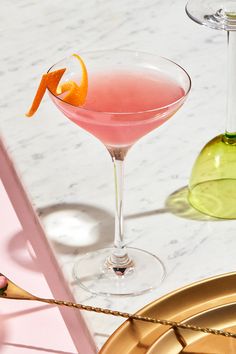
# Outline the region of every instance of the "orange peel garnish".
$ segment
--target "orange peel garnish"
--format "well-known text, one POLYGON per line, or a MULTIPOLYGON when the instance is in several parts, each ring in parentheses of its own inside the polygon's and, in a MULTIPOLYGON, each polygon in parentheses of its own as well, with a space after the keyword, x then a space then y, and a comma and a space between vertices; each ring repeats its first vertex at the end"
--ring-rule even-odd
POLYGON ((65 103, 66 102, 75 106, 80 106, 84 104, 86 99, 88 88, 88 76, 86 67, 83 61, 79 55, 75 54, 72 55, 79 60, 81 66, 82 72, 82 76, 81 81, 79 85, 75 82, 71 80, 65 82, 61 84, 57 90, 57 94, 61 94, 66 93, 63 97, 62 99, 65 103))
POLYGON ((56 91, 58 84, 66 69, 67 68, 63 68, 43 75, 40 83, 30 109, 29 110, 26 114, 26 116, 30 117, 34 115, 36 112, 41 102, 47 88, 53 93, 56 94, 56 91))
POLYGON ((58 87, 60 81, 63 75, 67 68, 60 69, 43 75, 39 86, 35 96, 31 107, 25 115, 29 117, 33 116, 36 112, 41 102, 47 88, 55 95, 65 94, 60 97, 64 102, 71 104, 75 106, 79 106, 83 105, 86 99, 88 88, 88 76, 86 67, 83 61, 79 55, 73 53, 73 56, 79 60, 81 66, 82 72, 82 76, 81 81, 79 85, 75 82, 71 80, 67 81, 63 83, 58 87))

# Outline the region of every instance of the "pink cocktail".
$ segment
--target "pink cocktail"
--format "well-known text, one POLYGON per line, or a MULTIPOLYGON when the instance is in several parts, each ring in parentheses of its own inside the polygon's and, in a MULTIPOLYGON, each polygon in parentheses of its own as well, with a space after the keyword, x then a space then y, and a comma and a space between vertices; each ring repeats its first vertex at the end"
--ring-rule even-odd
MULTIPOLYGON (((92 75, 89 81, 89 86, 88 95, 85 103, 82 108, 69 105, 54 99, 55 102, 65 115, 77 124, 97 137, 106 145, 119 147, 130 146, 144 135, 164 123, 178 108, 183 103, 183 99, 185 92, 178 82, 167 75, 160 72, 154 73, 146 69, 135 72, 125 71, 109 72, 111 73, 104 72, 92 75), (155 118, 158 114, 158 119, 155 118)), ((73 81, 79 81, 75 75, 73 81)))
MULTIPOLYGON (((116 201, 115 238, 113 249, 103 249, 84 256, 75 264, 74 273, 80 284, 90 292, 106 294, 138 294, 156 287, 164 277, 164 266, 158 257, 145 251, 137 249, 125 248, 123 225, 123 165, 125 156, 132 145, 144 135, 163 124, 167 120, 179 109, 184 102, 190 89, 191 83, 189 76, 180 66, 164 58, 144 53, 117 50, 93 52, 80 53, 87 67, 88 75, 88 93, 84 105, 78 107, 63 101, 63 96, 57 95, 50 92, 50 96, 58 108, 72 121, 99 139, 107 148, 114 164, 116 201)), ((80 83, 80 67, 75 57, 70 57, 53 66, 48 72, 67 67, 61 81, 71 80, 80 83)))

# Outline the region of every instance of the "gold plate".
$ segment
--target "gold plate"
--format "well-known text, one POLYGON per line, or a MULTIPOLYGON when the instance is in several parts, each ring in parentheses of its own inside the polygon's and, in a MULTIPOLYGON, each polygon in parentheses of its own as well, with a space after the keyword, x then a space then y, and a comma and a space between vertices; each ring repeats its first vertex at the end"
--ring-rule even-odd
MULTIPOLYGON (((236 273, 228 273, 223 275, 204 280, 190 285, 175 291, 157 300, 146 306, 137 313, 139 315, 182 322, 201 326, 227 330, 236 333, 236 273)), ((99 352, 101 354, 177 354, 181 353, 190 354, 236 354, 236 339, 219 336, 186 330, 179 330, 177 334, 172 328, 165 326, 137 321, 125 321, 111 336, 99 352)))

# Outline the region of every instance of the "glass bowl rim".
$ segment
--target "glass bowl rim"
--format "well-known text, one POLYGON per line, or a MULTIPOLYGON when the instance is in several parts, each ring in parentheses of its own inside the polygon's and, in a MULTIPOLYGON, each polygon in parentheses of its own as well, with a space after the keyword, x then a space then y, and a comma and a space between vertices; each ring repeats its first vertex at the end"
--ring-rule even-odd
MULTIPOLYGON (((90 112, 98 114, 112 115, 117 116, 126 116, 138 114, 152 113, 161 111, 167 108, 169 108, 185 100, 189 93, 191 89, 192 85, 192 81, 190 76, 186 70, 182 66, 178 64, 174 61, 163 56, 151 53, 140 51, 135 50, 117 49, 105 49, 103 50, 97 50, 81 51, 79 55, 83 58, 83 54, 90 54, 114 52, 125 53, 140 55, 148 55, 169 63, 179 68, 186 76, 188 80, 188 87, 186 91, 183 96, 167 105, 160 107, 147 110, 137 111, 121 112, 105 111, 101 111, 93 110, 79 106, 73 105, 64 101, 56 95, 48 88, 47 89, 52 96, 57 100, 63 103, 63 105, 73 107, 85 112, 90 112)), ((47 70, 47 74, 51 72, 51 69, 61 63, 67 59, 72 57, 72 55, 68 55, 59 61, 54 64, 47 70)))

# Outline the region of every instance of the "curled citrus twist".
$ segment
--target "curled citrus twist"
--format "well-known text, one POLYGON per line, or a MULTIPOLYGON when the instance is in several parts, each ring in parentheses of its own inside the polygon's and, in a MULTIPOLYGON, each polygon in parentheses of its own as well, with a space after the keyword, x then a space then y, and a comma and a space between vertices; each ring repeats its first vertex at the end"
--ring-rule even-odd
POLYGON ((88 88, 88 76, 86 67, 83 61, 79 55, 73 53, 73 56, 79 60, 81 66, 82 72, 82 76, 81 81, 79 85, 75 82, 71 80, 66 81, 59 85, 61 79, 67 68, 60 69, 43 75, 42 77, 30 109, 25 115, 29 117, 33 116, 36 112, 40 104, 47 89, 56 96, 61 95, 60 99, 67 103, 71 104, 75 106, 80 106, 84 104, 86 99, 88 88))

